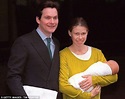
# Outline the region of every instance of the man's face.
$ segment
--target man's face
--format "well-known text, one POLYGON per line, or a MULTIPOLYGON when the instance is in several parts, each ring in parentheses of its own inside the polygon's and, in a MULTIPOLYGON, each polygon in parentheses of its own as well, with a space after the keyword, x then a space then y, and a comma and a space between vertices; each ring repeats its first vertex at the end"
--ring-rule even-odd
POLYGON ((50 36, 56 29, 58 25, 58 20, 59 22, 58 17, 58 13, 56 9, 57 8, 44 8, 42 12, 42 15, 40 19, 37 17, 36 20, 39 25, 39 29, 47 36, 50 36))

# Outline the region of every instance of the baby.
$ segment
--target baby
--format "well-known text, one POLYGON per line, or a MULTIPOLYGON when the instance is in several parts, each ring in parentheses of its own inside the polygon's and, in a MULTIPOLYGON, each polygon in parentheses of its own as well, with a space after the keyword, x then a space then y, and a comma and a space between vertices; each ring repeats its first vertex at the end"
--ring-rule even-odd
MULTIPOLYGON (((119 71, 119 66, 117 62, 113 60, 110 60, 104 63, 100 61, 93 64, 86 70, 85 71, 74 75, 68 79, 69 83, 74 87, 78 89, 80 89, 84 92, 85 91, 81 89, 79 85, 79 83, 85 79, 86 78, 81 77, 87 75, 88 75, 103 76, 117 74, 119 71)), ((93 89, 93 86, 91 87, 86 91, 89 92, 93 89)))

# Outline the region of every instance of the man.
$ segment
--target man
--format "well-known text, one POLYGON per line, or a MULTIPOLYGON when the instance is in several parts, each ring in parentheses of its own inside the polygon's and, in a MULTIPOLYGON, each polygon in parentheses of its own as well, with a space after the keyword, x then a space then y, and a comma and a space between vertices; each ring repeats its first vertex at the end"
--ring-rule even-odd
MULTIPOLYGON (((27 86, 30 88, 35 87, 36 89, 39 88, 46 90, 46 89, 53 92, 53 91, 58 93, 59 85, 58 86, 59 80, 58 81, 59 71, 59 43, 57 39, 53 37, 52 38, 52 34, 56 29, 58 25, 58 13, 59 5, 57 2, 51 1, 46 1, 42 3, 41 3, 38 8, 38 12, 36 16, 36 21, 38 24, 38 28, 30 33, 24 35, 18 38, 14 43, 11 49, 11 55, 8 62, 8 66, 7 83, 12 93, 12 95, 21 96, 28 96, 27 89, 26 91, 25 86, 27 86), (51 41, 50 42, 51 58, 47 47, 47 39, 45 38, 50 38, 51 41)), ((35 90, 29 90, 33 92, 35 90)), ((43 94, 43 98, 45 99, 44 96, 43 94)))

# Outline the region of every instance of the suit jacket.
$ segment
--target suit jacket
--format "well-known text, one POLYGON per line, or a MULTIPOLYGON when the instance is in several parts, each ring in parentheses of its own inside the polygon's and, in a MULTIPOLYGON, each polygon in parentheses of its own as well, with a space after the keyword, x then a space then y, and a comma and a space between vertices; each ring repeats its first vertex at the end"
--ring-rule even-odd
POLYGON ((59 89, 59 78, 58 80, 59 74, 59 44, 58 40, 53 37, 53 40, 55 45, 55 49, 53 58, 51 61, 48 50, 45 44, 36 31, 36 30, 31 31, 33 32, 24 35, 20 37, 16 40, 15 41, 11 49, 11 54, 8 63, 8 64, 7 83, 13 95, 27 96, 23 88, 23 85, 27 85, 44 88, 58 91, 59 89))

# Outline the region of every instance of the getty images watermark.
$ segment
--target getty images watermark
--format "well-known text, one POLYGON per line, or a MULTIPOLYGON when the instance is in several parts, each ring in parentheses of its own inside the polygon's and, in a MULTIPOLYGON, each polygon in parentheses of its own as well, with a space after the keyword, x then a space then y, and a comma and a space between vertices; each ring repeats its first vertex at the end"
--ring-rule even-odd
POLYGON ((40 97, 38 96, 28 96, 30 97, 24 96, 0 96, 1 98, 0 99, 40 99, 40 97))

